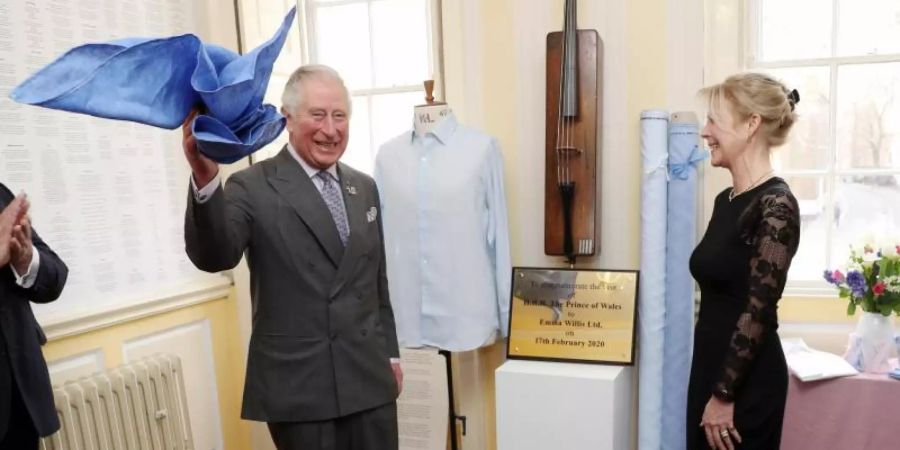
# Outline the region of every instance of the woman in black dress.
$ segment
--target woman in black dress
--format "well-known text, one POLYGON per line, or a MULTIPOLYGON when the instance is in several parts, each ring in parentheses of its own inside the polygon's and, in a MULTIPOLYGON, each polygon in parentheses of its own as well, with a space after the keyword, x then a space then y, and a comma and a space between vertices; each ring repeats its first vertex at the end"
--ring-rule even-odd
POLYGON ((731 76, 720 84, 702 90, 709 101, 710 111, 702 135, 710 149, 712 166, 729 169, 733 185, 717 195, 706 233, 691 257, 690 268, 701 289, 699 320, 696 326, 687 410, 687 449, 779 449, 788 380, 786 364, 777 331, 777 302, 781 297, 791 260, 798 247, 800 227, 798 204, 785 181, 773 175, 769 149, 783 144, 796 117, 794 109, 799 97, 796 91, 788 91, 782 83, 766 75, 749 73, 731 76))

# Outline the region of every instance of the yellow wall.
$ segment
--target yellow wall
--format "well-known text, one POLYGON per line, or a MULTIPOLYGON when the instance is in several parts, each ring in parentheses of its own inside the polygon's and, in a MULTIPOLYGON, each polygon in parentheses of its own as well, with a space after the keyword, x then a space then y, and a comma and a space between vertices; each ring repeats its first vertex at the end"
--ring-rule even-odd
POLYGON ((858 318, 846 315, 847 305, 846 300, 840 299, 836 297, 786 297, 781 300, 779 307, 779 318, 781 322, 831 323, 855 323, 858 318))
POLYGON ((232 293, 227 297, 168 312, 49 342, 43 349, 44 357, 50 362, 83 353, 87 349, 101 348, 106 368, 112 368, 124 362, 122 347, 126 341, 181 325, 205 319, 209 321, 212 337, 212 347, 224 444, 227 450, 243 450, 249 448, 249 424, 240 420, 241 397, 245 369, 244 360, 246 351, 240 343, 240 336, 234 331, 237 320, 237 306, 235 297, 232 293))

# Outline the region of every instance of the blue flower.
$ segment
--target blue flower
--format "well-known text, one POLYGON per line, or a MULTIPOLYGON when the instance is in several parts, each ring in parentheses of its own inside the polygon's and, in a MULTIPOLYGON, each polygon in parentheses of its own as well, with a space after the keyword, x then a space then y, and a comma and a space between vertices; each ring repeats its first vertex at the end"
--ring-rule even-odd
POLYGON ((847 276, 847 283, 850 287, 853 295, 856 297, 863 297, 867 289, 867 284, 865 278, 861 272, 857 271, 850 271, 847 276))
POLYGON ((831 284, 835 284, 835 281, 830 270, 824 270, 824 277, 825 281, 831 284))

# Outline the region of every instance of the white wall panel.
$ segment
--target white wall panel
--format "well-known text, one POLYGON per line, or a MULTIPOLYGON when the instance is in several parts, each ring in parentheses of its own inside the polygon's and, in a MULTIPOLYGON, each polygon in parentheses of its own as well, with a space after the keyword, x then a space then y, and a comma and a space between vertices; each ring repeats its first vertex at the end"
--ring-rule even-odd
POLYGON ((104 366, 104 357, 101 349, 97 348, 89 351, 68 357, 52 361, 48 361, 48 368, 52 384, 55 386, 60 385, 68 381, 92 375, 94 373, 103 370, 104 366))

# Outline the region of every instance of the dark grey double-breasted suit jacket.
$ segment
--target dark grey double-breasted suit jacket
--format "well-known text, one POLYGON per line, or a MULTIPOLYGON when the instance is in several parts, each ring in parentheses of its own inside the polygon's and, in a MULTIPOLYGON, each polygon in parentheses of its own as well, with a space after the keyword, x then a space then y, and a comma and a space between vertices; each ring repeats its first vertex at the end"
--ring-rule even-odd
POLYGON ((185 223, 186 250, 190 259, 199 269, 212 272, 233 268, 246 253, 251 276, 252 326, 242 412, 245 419, 269 422, 305 422, 337 418, 396 401, 398 390, 390 365, 390 358, 399 356, 393 313, 388 294, 378 194, 372 178, 339 162, 338 171, 350 229, 349 241, 345 249, 328 209, 312 180, 285 147, 277 156, 236 173, 204 203, 198 203, 190 191, 185 223))

